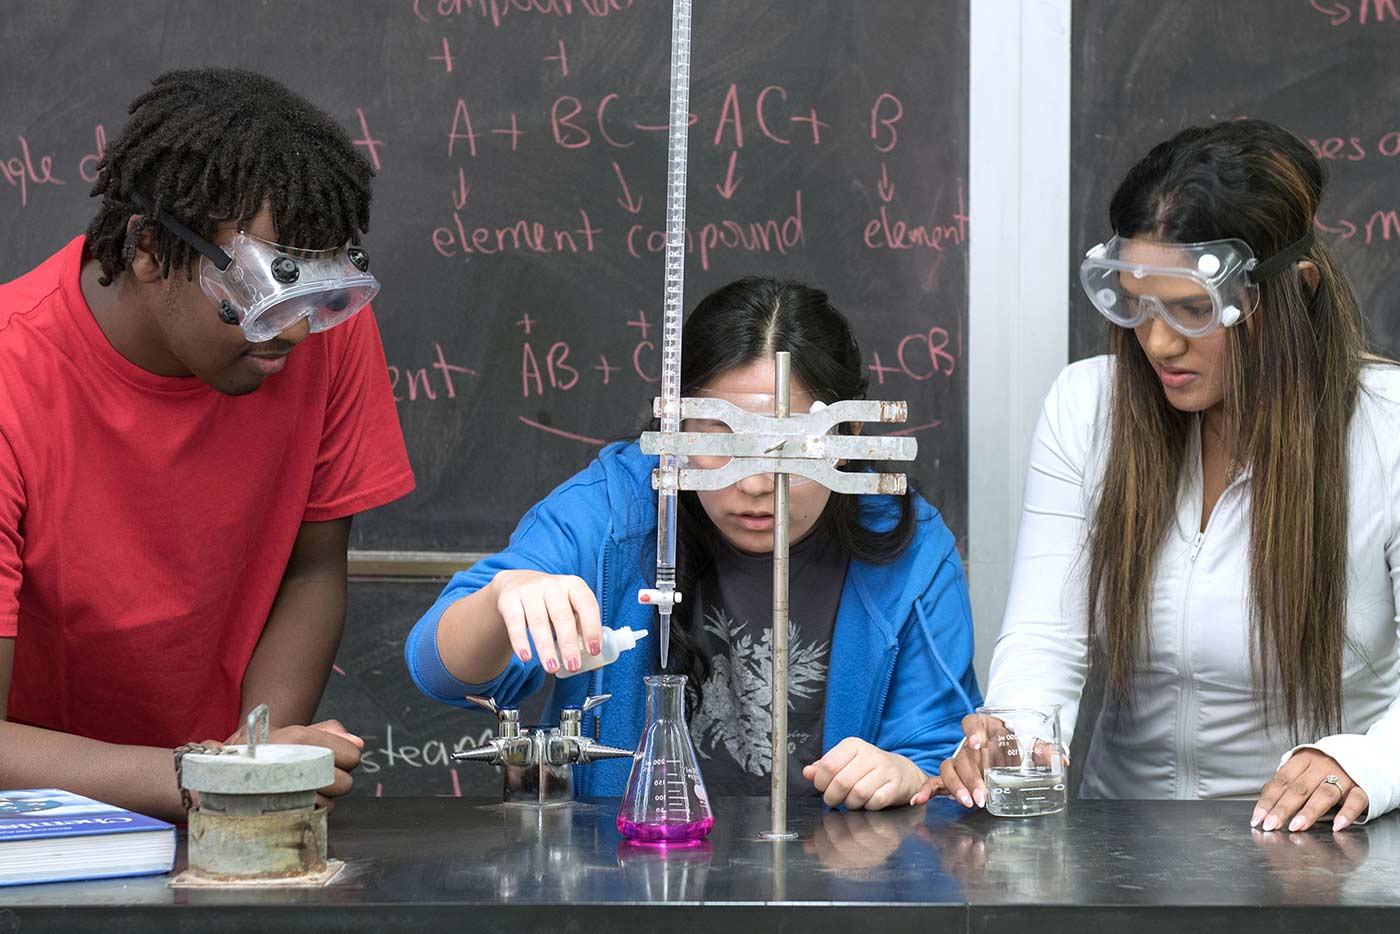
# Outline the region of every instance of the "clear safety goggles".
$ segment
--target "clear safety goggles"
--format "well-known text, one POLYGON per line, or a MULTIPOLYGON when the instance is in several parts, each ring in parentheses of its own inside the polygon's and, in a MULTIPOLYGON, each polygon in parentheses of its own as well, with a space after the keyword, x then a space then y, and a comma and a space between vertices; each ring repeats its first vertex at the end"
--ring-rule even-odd
POLYGON ((1264 262, 1257 261, 1249 245, 1235 238, 1185 244, 1116 237, 1089 250, 1079 269, 1082 287, 1095 308, 1111 322, 1125 328, 1136 328, 1154 315, 1188 338, 1204 337, 1222 327, 1233 327, 1245 319, 1258 304, 1258 286, 1304 256, 1314 240, 1311 232, 1264 262))
MULTIPOLYGON (((239 230, 221 245, 210 242, 161 210, 156 219, 202 255, 199 273, 201 289, 218 305, 221 321, 240 326, 247 341, 257 344, 271 339, 306 318, 313 333, 324 331, 344 322, 366 306, 379 291, 379 283, 368 271, 368 252, 353 243, 336 249, 308 250, 277 244, 239 230)), ((136 196, 132 200, 145 210, 150 210, 148 200, 136 196)))
MULTIPOLYGON (((760 415, 772 415, 775 410, 776 396, 771 393, 719 393, 702 390, 692 393, 697 397, 722 399, 747 412, 760 415)), ((715 469, 725 466, 731 458, 721 455, 679 455, 681 469, 715 469)), ((706 433, 731 433, 730 425, 715 419, 686 419, 681 426, 683 432, 706 433)), ((796 475, 789 475, 790 488, 812 483, 810 479, 796 475)), ((816 412, 826 405, 819 401, 813 401, 809 411, 816 412)), ((793 410, 793 414, 807 414, 793 410)))

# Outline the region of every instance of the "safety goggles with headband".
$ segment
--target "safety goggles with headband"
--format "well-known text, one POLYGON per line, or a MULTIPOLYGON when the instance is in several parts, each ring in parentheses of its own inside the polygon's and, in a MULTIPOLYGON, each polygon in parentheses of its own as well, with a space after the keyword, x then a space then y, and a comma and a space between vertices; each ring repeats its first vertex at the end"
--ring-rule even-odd
MULTIPOLYGON (((372 300, 381 286, 368 271, 368 252, 353 243, 336 249, 308 250, 273 243, 239 230, 222 246, 207 240, 162 210, 155 213, 159 223, 202 255, 198 277, 203 291, 217 304, 221 321, 240 326, 247 341, 255 344, 269 340, 306 318, 313 333, 325 331, 349 319, 372 300)), ((145 212, 152 212, 152 203, 142 195, 133 195, 132 201, 145 212)))
POLYGON ((1313 243, 1311 231, 1264 262, 1257 261, 1249 245, 1235 238, 1184 244, 1116 237, 1089 250, 1080 267, 1081 285, 1096 309, 1111 322, 1126 328, 1136 327, 1155 315, 1187 338, 1203 337, 1222 327, 1234 327, 1257 306, 1259 285, 1302 258, 1313 243))

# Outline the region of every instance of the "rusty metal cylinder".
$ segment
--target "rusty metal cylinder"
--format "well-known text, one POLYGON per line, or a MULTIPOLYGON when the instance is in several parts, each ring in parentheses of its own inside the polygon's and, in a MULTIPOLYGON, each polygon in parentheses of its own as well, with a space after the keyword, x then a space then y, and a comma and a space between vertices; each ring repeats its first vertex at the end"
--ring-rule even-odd
POLYGON ((183 786, 199 795, 199 805, 190 811, 188 823, 188 861, 190 874, 209 880, 235 881, 288 879, 323 872, 327 867, 327 810, 315 805, 316 790, 332 783, 334 776, 333 752, 318 746, 252 744, 226 747, 216 752, 185 755, 182 765, 183 786))
POLYGON ((275 812, 253 816, 221 814, 196 808, 189 813, 188 834, 189 871, 203 877, 224 880, 282 879, 322 872, 327 868, 327 810, 321 806, 309 809, 275 812))

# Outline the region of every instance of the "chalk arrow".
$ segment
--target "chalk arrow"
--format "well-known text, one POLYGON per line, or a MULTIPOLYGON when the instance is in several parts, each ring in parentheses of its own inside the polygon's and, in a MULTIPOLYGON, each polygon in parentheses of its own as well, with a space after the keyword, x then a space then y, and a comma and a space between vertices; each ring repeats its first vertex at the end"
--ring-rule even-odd
POLYGON ((1311 0, 1310 5, 1319 12, 1331 17, 1330 21, 1332 26, 1338 26, 1348 21, 1351 16, 1351 10, 1344 6, 1324 6, 1319 4, 1318 0, 1311 0))
POLYGON ((456 210, 461 211, 464 207, 467 201, 470 191, 470 187, 465 181, 465 176, 464 169, 459 166, 459 183, 457 191, 453 192, 452 197, 456 210))
POLYGON ((634 201, 618 164, 614 161, 612 165, 622 189, 623 197, 615 200, 629 213, 636 214, 642 209, 643 198, 639 197, 634 201))
POLYGON ((889 181, 886 164, 882 161, 881 168, 881 179, 878 185, 878 192, 880 197, 884 202, 889 203, 892 199, 894 195, 894 185, 889 181))
POLYGON ((733 150, 731 154, 729 161, 725 179, 723 185, 715 185, 716 189, 723 198, 727 200, 731 199, 742 180, 735 181, 734 174, 737 158, 737 150, 733 150))

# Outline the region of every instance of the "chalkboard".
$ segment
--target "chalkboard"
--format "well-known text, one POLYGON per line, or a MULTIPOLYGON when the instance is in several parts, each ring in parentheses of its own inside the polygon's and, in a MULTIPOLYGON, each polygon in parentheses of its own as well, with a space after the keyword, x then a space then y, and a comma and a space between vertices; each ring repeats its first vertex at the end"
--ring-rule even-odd
MULTIPOLYGON (((494 733, 495 721, 488 713, 441 704, 422 695, 409 679, 403 655, 403 644, 413 621, 436 599, 442 581, 355 581, 350 584, 348 618, 340 647, 316 719, 336 718, 365 740, 365 749, 351 794, 361 796, 449 795, 460 796, 488 796, 500 793, 501 774, 492 767, 474 763, 460 764, 448 759, 453 750, 474 748, 494 733)), ((524 723, 540 720, 544 691, 521 705, 524 723)))
POLYGON ((1370 338, 1390 357, 1400 351, 1400 158, 1400 12, 1398 0, 1202 0, 1097 2, 1075 0, 1072 10, 1072 301, 1070 357, 1077 360, 1104 350, 1106 324, 1079 291, 1077 264, 1087 249, 1108 236, 1108 203, 1115 185, 1150 146, 1191 124, 1246 116, 1271 120, 1308 139, 1333 176, 1317 219, 1317 232, 1334 244, 1368 317, 1370 338))
MULTIPOLYGON (((529 505, 588 461, 602 441, 635 436, 658 389, 670 7, 666 0, 291 0, 252 2, 18 0, 6 3, 0 36, 0 281, 20 275, 83 230, 95 207, 86 197, 98 153, 125 121, 125 107, 158 72, 175 67, 234 65, 262 70, 305 94, 342 122, 379 171, 368 249, 384 288, 376 306, 418 491, 356 522, 354 548, 397 551, 486 552, 497 550, 529 505)), ((877 398, 907 399, 921 454, 911 473, 961 540, 966 531, 966 310, 968 6, 966 0, 758 0, 695 3, 686 304, 743 273, 778 274, 821 285, 855 323, 877 398)))

